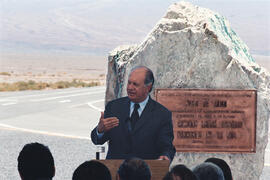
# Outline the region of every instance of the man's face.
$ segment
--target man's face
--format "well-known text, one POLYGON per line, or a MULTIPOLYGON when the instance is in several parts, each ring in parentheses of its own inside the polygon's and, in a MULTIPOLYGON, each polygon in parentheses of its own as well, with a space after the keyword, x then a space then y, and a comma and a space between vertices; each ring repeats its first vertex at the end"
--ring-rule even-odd
POLYGON ((139 68, 135 70, 130 74, 128 81, 127 88, 127 93, 130 100, 135 103, 139 103, 146 99, 146 98, 151 87, 151 85, 146 86, 144 83, 146 72, 147 71, 143 68, 139 68))

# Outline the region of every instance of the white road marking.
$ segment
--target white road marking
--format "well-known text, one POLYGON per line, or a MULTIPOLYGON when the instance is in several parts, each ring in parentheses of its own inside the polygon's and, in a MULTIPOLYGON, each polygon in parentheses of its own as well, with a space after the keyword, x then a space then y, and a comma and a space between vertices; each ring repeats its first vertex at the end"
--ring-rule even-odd
MULTIPOLYGON (((91 138, 87 137, 71 135, 68 135, 60 133, 56 133, 45 131, 34 130, 22 128, 20 128, 0 123, 0 127, 8 128, 8 129, 20 131, 31 133, 47 135, 51 136, 55 136, 69 138, 78 139, 91 140, 91 138)), ((270 163, 264 163, 264 166, 270 167, 270 163)), ((102 102, 100 101, 102 100, 98 101, 98 102, 102 102)))
POLYGON ((47 98, 35 99, 29 101, 34 102, 46 101, 58 99, 63 98, 65 98, 79 96, 94 94, 104 93, 105 92, 104 90, 102 91, 91 92, 83 93, 75 94, 63 96, 49 97, 47 98))
POLYGON ((95 88, 91 89, 93 88, 85 89, 79 89, 71 91, 66 91, 62 92, 64 91, 50 93, 48 90, 47 93, 37 94, 27 95, 23 95, 19 96, 9 97, 10 98, 24 98, 33 97, 44 96, 49 95, 64 94, 75 93, 82 92, 86 92, 99 90, 105 88, 103 87, 98 87, 100 88, 95 88))
POLYGON ((5 99, 0 99, 0 102, 15 101, 17 101, 16 98, 3 98, 5 99))
POLYGON ((0 122, 0 126, 6 128, 13 130, 16 130, 26 132, 40 134, 54 136, 64 137, 68 138, 81 139, 91 140, 91 138, 87 137, 78 136, 72 135, 68 135, 60 133, 56 133, 45 131, 33 130, 29 129, 21 128, 16 127, 4 124, 1 124, 0 122))
POLYGON ((104 101, 104 99, 99 99, 101 100, 91 101, 93 102, 88 102, 87 105, 96 110, 100 112, 103 112, 104 110, 93 105, 95 103, 104 101))
POLYGON ((65 100, 59 101, 59 103, 64 103, 71 102, 71 100, 67 99, 65 100))
MULTIPOLYGON (((0 123, 0 127, 2 127, 13 130, 21 131, 31 133, 42 134, 44 135, 55 136, 69 138, 78 139, 91 140, 91 138, 87 137, 71 135, 68 135, 60 133, 56 133, 45 131, 34 130, 22 128, 20 128, 8 125, 0 123)), ((101 100, 99 100, 91 102, 88 103, 89 106, 95 109, 98 109, 99 111, 103 111, 103 110, 96 107, 91 104, 92 103, 94 103, 104 101, 103 99, 101 100)), ((270 163, 264 163, 264 166, 270 167, 270 163)), ((264 151, 269 152, 269 149, 267 149, 264 151)))
POLYGON ((87 102, 83 103, 70 106, 69 108, 74 108, 82 106, 87 105, 87 102))
POLYGON ((8 102, 10 103, 6 103, 2 104, 2 106, 6 106, 13 105, 17 104, 17 102, 8 102))

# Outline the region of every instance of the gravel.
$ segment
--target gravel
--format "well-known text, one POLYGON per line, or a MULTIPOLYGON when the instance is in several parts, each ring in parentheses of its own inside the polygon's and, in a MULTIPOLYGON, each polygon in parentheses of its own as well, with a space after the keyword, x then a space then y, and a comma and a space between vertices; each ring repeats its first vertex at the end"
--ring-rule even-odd
POLYGON ((6 129, 0 128, 0 180, 21 180, 17 168, 17 158, 21 150, 25 144, 34 142, 38 142, 48 146, 52 153, 54 158, 56 169, 56 174, 53 180, 64 180, 71 179, 74 171, 80 164, 87 160, 90 160, 95 158, 96 147, 92 144, 91 140, 69 138, 37 134, 6 129))

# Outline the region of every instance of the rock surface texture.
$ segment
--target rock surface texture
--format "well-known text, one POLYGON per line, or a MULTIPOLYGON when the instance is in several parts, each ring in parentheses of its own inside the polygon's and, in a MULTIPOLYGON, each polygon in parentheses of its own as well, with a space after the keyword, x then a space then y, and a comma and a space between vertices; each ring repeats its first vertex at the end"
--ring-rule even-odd
POLYGON ((138 45, 126 46, 122 46, 118 47, 111 52, 108 58, 108 70, 107 79, 106 102, 119 97, 126 96, 126 86, 129 72, 134 66, 143 65, 149 67, 153 71, 156 80, 154 88, 198 88, 221 89, 257 89, 257 110, 256 153, 186 153, 178 152, 173 161, 172 165, 180 163, 187 165, 190 168, 202 162, 209 157, 216 157, 224 159, 230 166, 232 170, 234 178, 238 180, 259 179, 264 165, 264 154, 268 137, 268 123, 270 108, 270 74, 263 68, 256 64, 254 60, 248 52, 248 48, 231 28, 227 20, 222 16, 210 10, 193 5, 187 2, 181 2, 171 5, 165 15, 157 24, 142 43, 138 45))

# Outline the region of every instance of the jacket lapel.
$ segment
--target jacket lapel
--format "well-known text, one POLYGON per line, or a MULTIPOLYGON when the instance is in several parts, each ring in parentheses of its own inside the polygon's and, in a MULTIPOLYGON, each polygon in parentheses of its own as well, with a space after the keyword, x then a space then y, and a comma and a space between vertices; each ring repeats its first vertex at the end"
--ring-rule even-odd
POLYGON ((127 135, 129 135, 130 134, 129 129, 128 123, 129 123, 130 106, 130 101, 127 97, 126 100, 123 104, 122 108, 122 112, 123 112, 121 119, 120 117, 120 123, 122 123, 122 127, 121 125, 123 132, 127 135))
POLYGON ((151 111, 153 110, 154 106, 153 100, 152 100, 150 96, 149 95, 149 99, 138 121, 139 122, 136 122, 134 130, 133 129, 132 134, 136 133, 136 131, 138 131, 145 123, 151 119, 151 111))

